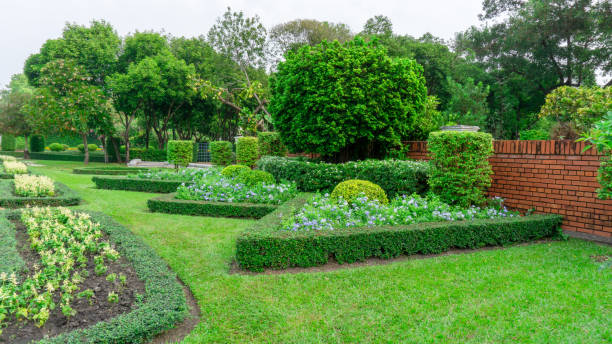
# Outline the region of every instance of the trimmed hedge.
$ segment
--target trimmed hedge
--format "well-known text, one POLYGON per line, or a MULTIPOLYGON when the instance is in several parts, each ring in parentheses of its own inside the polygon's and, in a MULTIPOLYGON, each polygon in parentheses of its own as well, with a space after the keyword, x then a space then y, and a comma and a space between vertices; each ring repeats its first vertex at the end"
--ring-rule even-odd
POLYGON ((293 231, 277 230, 283 220, 308 199, 301 196, 280 206, 276 211, 269 214, 239 236, 236 245, 236 259, 240 267, 247 270, 260 271, 266 268, 281 269, 293 267, 309 267, 326 264, 331 256, 340 264, 362 261, 372 257, 388 259, 401 255, 426 254, 438 254, 454 248, 467 248, 472 249, 488 246, 500 246, 560 235, 561 215, 533 215, 522 217, 486 220, 423 223, 404 226, 389 226, 341 229, 330 231, 293 231))
POLYGON ((16 196, 14 193, 14 185, 12 180, 0 180, 0 207, 7 208, 18 208, 28 206, 67 206, 78 205, 82 198, 75 192, 64 184, 55 181, 55 188, 57 195, 48 197, 26 197, 16 196))
POLYGON ((185 200, 175 199, 175 194, 170 194, 154 198, 147 201, 148 208, 153 212, 187 215, 223 217, 240 218, 250 218, 259 219, 277 209, 278 205, 264 204, 242 203, 214 202, 191 200, 185 200))
POLYGON ((192 162, 193 158, 194 143, 192 141, 184 140, 169 140, 167 144, 167 160, 170 164, 174 164, 177 169, 180 165, 186 167, 192 162))
POLYGON ((184 183, 189 184, 182 181, 162 180, 143 179, 137 178, 93 176, 92 180, 96 185, 97 188, 102 189, 134 191, 156 193, 170 193, 175 192, 178 187, 179 186, 184 183))
MULTIPOLYGON (((130 147, 130 159, 139 159, 143 161, 147 161, 164 162, 167 158, 167 154, 166 150, 154 148, 134 148, 130 147)), ((121 153, 125 155, 125 149, 123 146, 121 153)), ((125 156, 122 157, 125 158, 125 156)))
POLYGON ((73 174, 80 174, 103 175, 124 175, 141 172, 150 170, 149 168, 135 167, 126 167, 116 166, 114 167, 91 167, 77 168, 73 169, 73 174))
POLYGON ((367 180, 380 186, 391 199, 397 195, 416 193, 423 194, 428 190, 427 177, 429 170, 429 163, 421 161, 385 160, 369 160, 339 164, 319 163, 306 161, 301 159, 265 156, 257 162, 257 167, 261 170, 271 173, 277 181, 287 180, 296 182, 298 189, 305 192, 323 191, 331 192, 338 183, 351 179, 367 180))
MULTIPOLYGON (((101 213, 87 212, 92 215, 92 220, 101 224, 100 229, 108 235, 109 239, 122 256, 130 262, 137 275, 145 284, 145 294, 142 303, 132 310, 105 321, 100 322, 90 327, 63 333, 55 337, 41 340, 38 344, 83 343, 146 343, 156 335, 172 328, 187 316, 188 310, 184 293, 175 273, 169 269, 166 262, 151 248, 129 230, 116 222, 110 217, 101 213)), ((16 210, 7 214, 15 219, 20 215, 16 210)), ((0 214, 0 227, 3 223, 0 214)))
POLYGON ((41 152, 45 151, 45 141, 43 136, 41 135, 33 135, 30 137, 29 144, 30 152, 41 152))
POLYGON ((214 141, 209 143, 209 147, 211 158, 211 162, 216 165, 224 166, 231 165, 234 161, 234 154, 232 151, 233 147, 231 142, 227 141, 214 141))
POLYGON ((253 167, 258 159, 259 155, 258 137, 241 137, 237 139, 236 148, 236 160, 237 164, 253 167))
POLYGON ((16 147, 16 141, 15 136, 6 134, 2 134, 1 137, 1 145, 2 151, 5 151, 10 152, 15 151, 16 147))
MULTIPOLYGON (((44 160, 67 161, 83 161, 85 155, 77 151, 51 152, 46 152, 30 153, 30 159, 35 160, 44 160)), ((90 162, 105 162, 103 152, 99 151, 94 152, 90 152, 90 162)), ((13 156, 23 158, 23 152, 19 151, 12 152, 8 151, 1 151, 0 154, 13 156)))

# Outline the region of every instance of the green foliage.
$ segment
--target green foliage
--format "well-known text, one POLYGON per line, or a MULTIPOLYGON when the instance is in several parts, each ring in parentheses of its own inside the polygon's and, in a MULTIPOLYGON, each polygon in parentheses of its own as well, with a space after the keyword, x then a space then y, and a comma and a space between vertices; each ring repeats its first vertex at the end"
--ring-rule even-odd
MULTIPOLYGON (((607 113, 604 119, 594 125, 594 126, 589 133, 585 133, 579 141, 589 141, 597 150, 605 155, 602 159, 600 167, 598 171, 598 180, 601 186, 598 190, 598 197, 601 199, 612 199, 612 111, 607 113)), ((586 149, 590 148, 592 146, 587 146, 586 149)))
POLYGON ((283 157, 287 155, 287 149, 285 145, 281 142, 280 135, 276 132, 258 132, 259 154, 261 156, 276 156, 283 157))
POLYGON ((107 177, 95 176, 91 179, 96 185, 97 188, 101 189, 118 190, 135 191, 155 193, 170 193, 175 192, 178 187, 185 182, 184 181, 164 180, 137 179, 133 178, 119 177, 107 177))
POLYGON ((411 59, 390 59, 383 48, 358 38, 344 45, 324 42, 315 47, 304 46, 295 53, 289 53, 285 61, 280 63, 272 83, 272 98, 270 108, 275 126, 290 151, 319 153, 327 160, 343 161, 369 157, 384 157, 386 153, 401 142, 414 136, 411 118, 423 111, 427 96, 427 92, 421 66, 411 59))
POLYGON ((429 169, 429 163, 423 162, 392 160, 370 160, 340 164, 315 163, 293 158, 269 157, 262 157, 257 164, 258 168, 272 174, 277 181, 287 180, 296 182, 299 190, 308 192, 317 191, 324 191, 331 192, 338 183, 350 179, 357 179, 366 180, 381 186, 390 198, 404 194, 409 195, 413 193, 423 194, 427 189, 427 176, 429 169))
POLYGON ((18 273, 26 271, 26 265, 17 249, 17 243, 15 227, 5 216, 0 215, 0 271, 8 274, 13 273, 18 273))
POLYGON ((279 24, 273 27, 270 31, 270 40, 275 53, 280 57, 290 51, 296 51, 304 45, 314 46, 325 41, 330 42, 337 41, 343 43, 353 38, 349 25, 341 23, 323 22, 310 19, 297 19, 291 21, 279 24))
POLYGON ((14 185, 12 180, 0 180, 0 207, 5 208, 18 208, 38 206, 67 206, 78 205, 81 201, 81 197, 75 192, 65 185, 55 181, 55 195, 46 197, 26 197, 16 196, 14 193, 14 185))
POLYGON ((57 143, 53 143, 49 145, 49 149, 54 152, 58 152, 65 151, 66 149, 66 148, 63 144, 57 143))
POLYGON ((469 78, 463 83, 456 82, 449 77, 447 81, 449 88, 450 98, 447 106, 448 120, 463 125, 473 125, 482 128, 486 128, 486 124, 488 117, 489 111, 487 102, 487 98, 489 94, 489 87, 482 84, 482 82, 475 83, 473 79, 469 78))
POLYGON ((350 204, 354 202, 358 197, 365 196, 370 200, 377 200, 382 204, 388 204, 389 201, 383 189, 379 186, 371 182, 362 180, 351 179, 340 183, 334 188, 331 194, 331 198, 341 198, 345 200, 350 204))
POLYGON ((425 254, 438 254, 454 248, 471 249, 494 245, 502 246, 514 243, 525 242, 559 235, 562 217, 558 215, 536 215, 498 219, 425 223, 404 226, 378 227, 369 227, 316 231, 299 231, 295 232, 278 230, 287 215, 292 214, 292 209, 300 208, 310 196, 303 195, 285 203, 276 210, 263 218, 239 236, 236 243, 236 260, 241 268, 254 271, 261 271, 266 268, 281 269, 293 267, 308 267, 326 264, 331 256, 340 264, 361 261, 374 257, 388 259, 402 255, 425 254))
POLYGON ((488 161, 493 152, 492 137, 489 133, 471 132, 442 131, 430 133, 428 143, 428 148, 431 158, 431 172, 429 178, 430 189, 441 198, 443 202, 453 205, 469 206, 474 205, 481 206, 485 200, 486 190, 491 184, 492 169, 488 161))
POLYGON ((12 135, 6 134, 2 134, 1 137, 1 145, 2 151, 15 151, 15 137, 12 135))
MULTIPOLYGON (((0 90, 0 133, 5 135, 9 134, 18 136, 20 140, 31 134, 32 128, 27 120, 27 113, 23 108, 30 100, 34 91, 28 84, 27 79, 22 73, 11 76, 11 80, 6 90, 0 90)), ((16 149, 23 149, 26 151, 25 143, 16 142, 16 149)))
POLYGON ((73 174, 81 174, 104 175, 126 175, 141 172, 145 172, 150 170, 148 168, 128 167, 112 166, 114 167, 89 167, 77 168, 73 169, 73 174))
POLYGON ((225 217, 248 218, 258 219, 275 210, 278 206, 271 204, 237 203, 221 202, 214 202, 194 200, 189 200, 175 199, 173 193, 147 200, 147 204, 150 211, 163 213, 187 215, 225 217))
POLYGON ((540 129, 534 129, 530 130, 522 130, 519 134, 520 140, 549 140, 550 138, 548 131, 540 129))
POLYGON ((167 158, 169 163, 174 164, 178 169, 178 166, 188 166, 192 162, 193 158, 193 148, 194 144, 192 141, 180 140, 169 140, 167 146, 167 158))
POLYGON ((31 135, 29 139, 29 144, 30 152, 41 152, 45 151, 45 141, 43 136, 41 135, 31 135))
POLYGON ((211 162, 216 165, 224 166, 231 165, 234 161, 234 155, 232 151, 232 143, 228 141, 214 141, 210 143, 211 162))
POLYGON ((237 182, 246 184, 247 185, 254 185, 262 183, 267 184, 273 184, 276 182, 274 176, 267 172, 259 170, 243 170, 236 178, 237 182))
POLYGON ((237 139, 236 148, 236 162, 239 164, 251 167, 255 165, 256 162, 259 157, 259 148, 258 141, 257 137, 241 137, 237 139))
POLYGON ((221 175, 227 178, 233 178, 246 171, 250 171, 251 169, 250 167, 243 165, 231 165, 226 167, 221 171, 221 175))
MULTIPOLYGON (((95 144, 87 144, 89 152, 94 152, 98 150, 98 146, 95 144)), ((83 153, 85 152, 84 145, 85 144, 79 144, 77 147, 80 152, 83 153)))
POLYGON ((438 110, 439 101, 436 96, 428 96, 427 98, 422 112, 416 114, 411 118, 413 131, 413 135, 410 140, 426 140, 430 132, 438 130, 444 124, 444 116, 441 111, 438 110))
POLYGON ((130 159, 140 159, 144 161, 150 161, 161 162, 166 161, 167 157, 167 151, 162 149, 152 148, 130 148, 130 159))
POLYGON ((601 120, 607 112, 612 111, 612 87, 581 87, 561 86, 549 93, 546 97, 545 103, 542 107, 539 114, 539 118, 551 117, 560 122, 570 122, 577 128, 580 133, 590 130, 596 122, 601 120))

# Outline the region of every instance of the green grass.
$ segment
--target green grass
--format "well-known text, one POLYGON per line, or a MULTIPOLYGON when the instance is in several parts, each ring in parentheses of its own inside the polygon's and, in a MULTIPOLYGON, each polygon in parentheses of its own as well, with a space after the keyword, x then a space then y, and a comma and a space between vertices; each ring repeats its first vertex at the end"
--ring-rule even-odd
POLYGON ((612 270, 592 261, 590 255, 612 255, 612 247, 576 240, 528 245, 420 260, 410 259, 383 265, 343 269, 327 272, 251 276, 230 274, 229 267, 234 255, 236 236, 253 221, 148 213, 146 200, 158 196, 153 194, 95 189, 89 175, 72 175, 72 169, 83 164, 52 161, 36 161, 46 166, 30 169, 50 176, 79 192, 85 201, 79 208, 102 211, 110 215, 140 236, 160 254, 192 290, 202 310, 202 320, 184 343, 214 342, 219 343, 432 343, 602 343, 612 342, 612 270))

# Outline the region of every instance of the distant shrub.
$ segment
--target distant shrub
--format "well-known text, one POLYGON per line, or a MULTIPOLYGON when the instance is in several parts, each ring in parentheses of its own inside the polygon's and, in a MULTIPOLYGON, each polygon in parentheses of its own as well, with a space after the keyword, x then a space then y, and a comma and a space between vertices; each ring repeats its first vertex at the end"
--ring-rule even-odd
POLYGON ((49 145, 49 149, 52 151, 56 152, 65 151, 66 149, 65 145, 58 143, 53 143, 49 145))
MULTIPOLYGON (((98 146, 95 144, 88 144, 88 148, 89 152, 94 152, 98 150, 98 146)), ((83 144, 79 144, 77 147, 80 152, 83 153, 84 153, 84 146, 83 144)))
POLYGON ((259 157, 259 152, 258 139, 255 137, 242 137, 238 138, 236 146, 236 162, 246 166, 253 167, 259 157))
POLYGON ((15 151, 16 147, 16 141, 14 135, 2 134, 1 139, 1 147, 3 151, 15 151))
POLYGON ((231 165, 226 167, 221 171, 221 175, 222 175, 227 178, 233 178, 246 171, 250 171, 251 170, 248 166, 240 165, 231 165))
POLYGON ((491 184, 491 178, 492 170, 487 158, 493 154, 492 136, 488 133, 447 131, 432 132, 429 136, 428 145, 430 153, 432 167, 429 182, 432 191, 440 196, 443 202, 450 204, 457 204, 463 206, 480 205, 484 203, 486 190, 491 184))
POLYGON ((170 163, 175 165, 175 167, 182 166, 188 166, 192 162, 193 158, 193 142, 184 140, 169 140, 167 144, 167 161, 170 163))
POLYGON ((30 152, 43 152, 45 149, 45 144, 44 137, 41 135, 33 135, 30 137, 29 144, 30 152))
POLYGON ((226 166, 232 164, 234 160, 232 149, 232 143, 228 141, 214 141, 210 143, 211 162, 216 165, 226 166))
POLYGON ((259 154, 261 156, 276 156, 283 157, 287 155, 287 150, 286 146, 282 143, 280 138, 280 134, 276 132, 258 132, 259 154))
POLYGON ((249 185, 253 185, 261 183, 270 184, 274 184, 275 180, 273 176, 269 173, 264 171, 256 170, 245 170, 238 175, 236 180, 241 183, 249 185))
POLYGON ((349 180, 339 183, 334 189, 331 194, 331 198, 342 198, 349 203, 353 203, 359 196, 363 194, 370 200, 377 200, 382 204, 386 204, 389 202, 387 196, 381 187, 369 181, 352 179, 354 180, 349 180))
POLYGON ((548 131, 541 129, 534 129, 532 130, 524 130, 519 132, 520 141, 521 140, 549 140, 550 138, 548 131))

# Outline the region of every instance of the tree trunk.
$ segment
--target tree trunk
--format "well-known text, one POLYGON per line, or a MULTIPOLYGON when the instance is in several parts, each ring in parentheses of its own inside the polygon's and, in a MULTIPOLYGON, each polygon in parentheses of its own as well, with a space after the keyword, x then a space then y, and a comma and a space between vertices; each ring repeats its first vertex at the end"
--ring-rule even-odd
POLYGON ((111 138, 111 143, 112 141, 114 152, 115 150, 115 154, 117 161, 117 163, 122 163, 122 161, 120 153, 120 148, 118 144, 118 140, 115 140, 111 138))
POLYGON ((89 161, 89 152, 87 140, 87 134, 82 134, 82 136, 84 147, 84 164, 87 165, 88 165, 89 161))
POLYGON ((99 138, 103 144, 104 150, 104 158, 105 164, 108 164, 109 162, 108 150, 107 143, 105 135, 101 135, 99 138))
POLYGON ((150 136, 151 127, 149 119, 146 120, 146 125, 145 142, 145 148, 147 149, 149 148, 149 144, 150 136))
POLYGON ((28 148, 28 135, 24 135, 24 140, 25 144, 24 149, 24 159, 30 159, 30 156, 28 148))
POLYGON ((124 136, 124 138, 126 146, 126 163, 129 163, 130 161, 130 142, 129 135, 130 123, 126 121, 126 126, 124 136))

